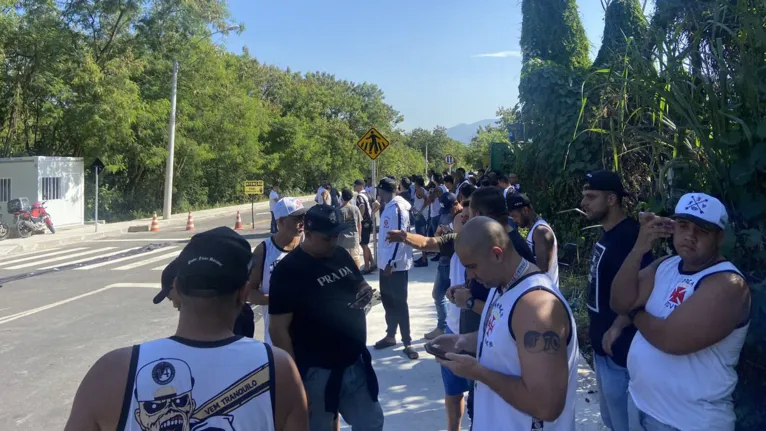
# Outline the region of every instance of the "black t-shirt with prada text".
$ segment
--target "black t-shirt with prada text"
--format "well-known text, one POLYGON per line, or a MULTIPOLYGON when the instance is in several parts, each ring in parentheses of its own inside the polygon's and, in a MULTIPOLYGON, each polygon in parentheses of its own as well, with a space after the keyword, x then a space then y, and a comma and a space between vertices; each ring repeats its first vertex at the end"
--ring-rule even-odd
POLYGON ((310 367, 333 368, 350 366, 359 358, 366 346, 366 317, 363 309, 349 307, 356 299, 357 294, 367 283, 348 252, 337 246, 332 257, 322 259, 313 257, 299 247, 282 259, 271 274, 270 287, 269 314, 274 315, 293 313, 290 331, 296 363, 301 371, 310 367))

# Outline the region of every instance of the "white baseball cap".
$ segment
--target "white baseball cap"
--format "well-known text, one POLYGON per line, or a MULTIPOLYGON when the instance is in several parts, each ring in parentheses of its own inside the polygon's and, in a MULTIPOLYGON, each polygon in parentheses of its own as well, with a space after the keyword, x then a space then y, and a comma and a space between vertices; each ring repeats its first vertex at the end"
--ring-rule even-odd
POLYGON ((682 196, 675 208, 675 214, 671 217, 674 219, 683 219, 688 220, 702 227, 710 229, 719 229, 724 230, 725 226, 728 222, 728 213, 721 201, 713 197, 703 193, 689 193, 682 196))
POLYGON ((302 215, 306 213, 307 209, 305 209, 301 200, 296 198, 290 197, 284 197, 278 201, 275 205, 273 209, 275 219, 278 220, 284 217, 302 215))
POLYGON ((194 382, 190 368, 187 363, 179 359, 159 359, 143 366, 138 372, 135 381, 134 394, 137 402, 151 401, 164 398, 175 397, 192 391, 194 382))

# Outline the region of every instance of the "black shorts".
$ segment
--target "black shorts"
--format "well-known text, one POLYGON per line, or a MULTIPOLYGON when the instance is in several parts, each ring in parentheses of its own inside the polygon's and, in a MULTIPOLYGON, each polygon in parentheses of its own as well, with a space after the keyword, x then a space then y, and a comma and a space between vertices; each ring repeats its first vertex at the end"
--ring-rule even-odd
POLYGON ((360 245, 368 245, 370 241, 371 231, 372 231, 372 227, 364 227, 363 225, 360 238, 360 245))

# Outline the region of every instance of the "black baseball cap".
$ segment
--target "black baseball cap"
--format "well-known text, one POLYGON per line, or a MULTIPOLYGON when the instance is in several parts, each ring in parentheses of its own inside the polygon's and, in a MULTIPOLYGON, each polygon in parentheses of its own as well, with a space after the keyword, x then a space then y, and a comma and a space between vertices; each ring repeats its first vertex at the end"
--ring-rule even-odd
POLYGON ((336 236, 350 229, 350 227, 344 221, 343 215, 340 210, 329 205, 314 205, 306 214, 304 220, 304 227, 306 231, 319 233, 330 236, 336 236))
POLYGON ((212 297, 225 295, 235 291, 247 283, 249 272, 248 268, 252 255, 250 243, 229 227, 219 227, 214 229, 194 235, 181 252, 177 259, 177 274, 178 286, 182 293, 189 296, 202 297, 212 297))
POLYGON ((585 178, 587 189, 591 190, 613 192, 621 197, 628 196, 623 186, 620 176, 616 172, 605 170, 598 170, 587 174, 585 178))
POLYGON ((457 202, 457 196, 453 193, 443 193, 440 198, 441 209, 440 212, 442 214, 450 214, 452 208, 457 202))
POLYGON ((172 289, 173 283, 177 275, 178 263, 177 259, 175 259, 166 266, 162 273, 161 278, 161 289, 159 293, 153 298, 153 303, 158 304, 164 300, 169 294, 172 289))
POLYGON ((361 179, 358 179, 353 182, 354 186, 363 186, 365 185, 365 181, 361 179))
POLYGON ((506 204, 509 211, 520 209, 527 207, 531 207, 531 203, 527 195, 522 193, 508 193, 506 197, 506 204))
POLYGON ((379 189, 388 192, 393 193, 395 192, 397 188, 397 184, 395 180, 388 177, 382 179, 381 180, 378 186, 379 189))

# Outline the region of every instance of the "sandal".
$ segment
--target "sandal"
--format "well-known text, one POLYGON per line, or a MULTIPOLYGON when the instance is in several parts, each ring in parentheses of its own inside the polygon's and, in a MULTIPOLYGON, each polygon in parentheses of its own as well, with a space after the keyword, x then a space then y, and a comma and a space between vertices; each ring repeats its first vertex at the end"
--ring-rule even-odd
POLYGON ((406 356, 411 360, 415 360, 419 358, 419 356, 418 352, 413 349, 410 345, 406 345, 403 350, 406 356))
POLYGON ((396 345, 396 341, 392 342, 388 340, 385 337, 374 344, 374 348, 377 350, 381 350, 387 348, 392 347, 396 345))

